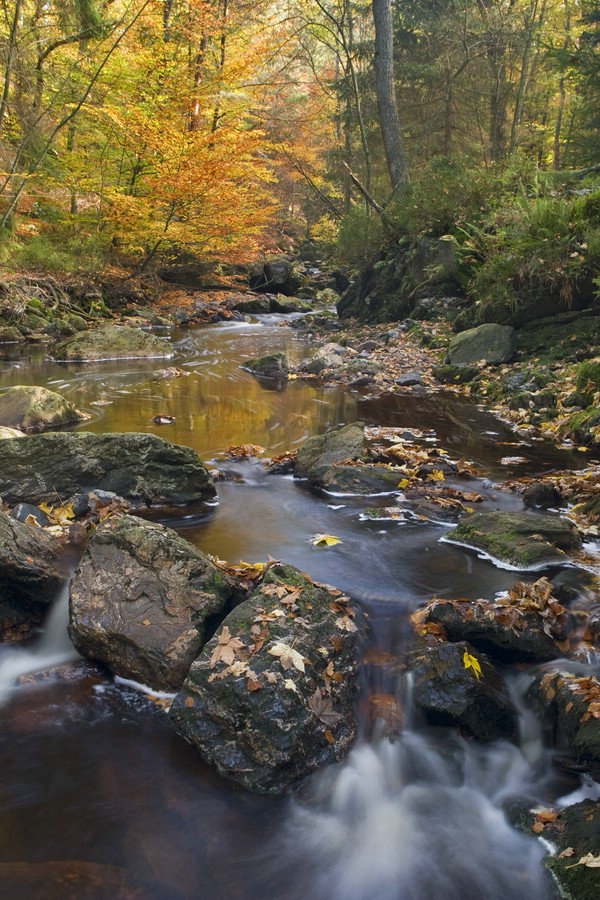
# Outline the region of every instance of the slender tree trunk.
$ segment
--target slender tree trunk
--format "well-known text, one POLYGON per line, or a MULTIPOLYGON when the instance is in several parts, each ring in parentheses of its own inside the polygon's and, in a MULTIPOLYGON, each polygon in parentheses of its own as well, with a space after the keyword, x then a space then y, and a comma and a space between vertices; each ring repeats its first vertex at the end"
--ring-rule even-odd
POLYGON ((391 184, 393 189, 408 182, 408 170, 405 157, 398 109, 395 91, 394 72, 392 15, 391 0, 372 0, 372 7, 375 30, 375 59, 376 89, 380 122, 391 184))
POLYGON ((0 134, 1 134, 7 111, 12 77, 13 62, 16 48, 19 21, 21 14, 22 0, 16 0, 15 10, 9 37, 7 56, 5 67, 4 85, 0 102, 0 134))
MULTIPOLYGON (((566 98, 566 93, 565 78, 562 72, 559 83, 559 100, 554 133, 553 154, 553 166, 554 170, 559 170, 561 166, 561 134, 566 98)), ((569 47, 571 26, 570 9, 567 3, 566 9, 565 36, 563 47, 565 50, 569 47)))
MULTIPOLYGON (((221 21, 222 29, 220 40, 219 71, 219 75, 222 76, 225 66, 226 61, 227 43, 226 27, 228 14, 228 0, 223 0, 221 21)), ((221 115, 220 105, 217 101, 213 114, 213 119, 210 133, 214 134, 218 128, 221 115)))

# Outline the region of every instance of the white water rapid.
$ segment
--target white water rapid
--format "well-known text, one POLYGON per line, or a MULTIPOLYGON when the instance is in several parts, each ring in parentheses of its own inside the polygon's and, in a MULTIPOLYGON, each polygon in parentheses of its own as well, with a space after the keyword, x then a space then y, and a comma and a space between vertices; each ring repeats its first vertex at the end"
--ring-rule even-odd
POLYGON ((69 594, 68 583, 61 590, 50 609, 39 638, 26 647, 8 644, 0 647, 0 704, 10 696, 17 680, 20 676, 56 666, 77 658, 78 655, 74 649, 67 633, 69 594))
POLYGON ((399 739, 359 745, 340 766, 315 778, 310 796, 294 804, 280 852, 289 859, 292 853, 311 861, 312 877, 302 872, 304 895, 312 900, 479 900, 547 900, 553 894, 541 863, 545 851, 541 844, 510 827, 501 807, 507 801, 535 801, 530 792, 533 772, 517 747, 503 742, 482 748, 457 738, 443 748, 436 748, 426 736, 407 731, 399 739))

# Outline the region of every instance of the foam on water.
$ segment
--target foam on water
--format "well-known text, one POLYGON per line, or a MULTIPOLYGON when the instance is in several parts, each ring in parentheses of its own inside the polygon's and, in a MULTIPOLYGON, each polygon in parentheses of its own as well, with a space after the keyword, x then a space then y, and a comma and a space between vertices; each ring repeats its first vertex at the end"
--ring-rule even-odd
POLYGON ((56 666, 77 658, 78 655, 74 649, 67 632, 69 594, 68 585, 64 586, 54 602, 45 622, 43 630, 38 639, 29 646, 3 645, 1 649, 0 662, 0 704, 10 697, 17 680, 20 676, 56 666))

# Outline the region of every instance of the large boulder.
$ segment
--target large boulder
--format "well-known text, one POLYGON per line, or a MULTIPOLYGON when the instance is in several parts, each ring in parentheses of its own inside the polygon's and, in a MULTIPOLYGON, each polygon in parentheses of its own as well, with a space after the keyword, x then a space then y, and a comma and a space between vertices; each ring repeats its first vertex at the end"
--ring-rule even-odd
POLYGON ((264 356, 244 361, 241 367, 259 378, 281 379, 287 376, 289 369, 289 365, 287 355, 283 352, 276 352, 264 356))
POLYGON ((432 724, 457 725, 469 734, 481 740, 491 740, 514 737, 516 730, 516 712, 511 702, 508 688, 503 678, 486 657, 465 641, 454 643, 438 642, 433 645, 423 647, 415 653, 410 666, 413 677, 413 696, 416 706, 423 711, 432 724))
POLYGON ((353 706, 357 682, 357 631, 347 599, 327 587, 316 585, 294 567, 278 564, 268 569, 262 582, 249 599, 234 609, 191 667, 190 672, 170 711, 177 731, 198 748, 203 758, 225 775, 250 790, 274 795, 321 765, 341 759, 356 739, 356 724, 353 706))
POLYGON ((536 830, 539 834, 539 825, 543 829, 540 835, 551 849, 550 855, 546 857, 545 864, 552 872, 560 888, 561 896, 574 900, 597 900, 599 889, 598 861, 600 857, 600 800, 587 799, 538 819, 536 830))
POLYGON ((107 325, 96 329, 79 333, 56 345, 52 354, 53 358, 60 361, 90 361, 114 359, 171 357, 173 353, 172 346, 168 340, 149 333, 141 329, 114 325, 107 325))
POLYGON ((307 374, 317 374, 326 369, 333 369, 341 367, 345 362, 348 355, 348 350, 340 345, 333 342, 329 342, 316 350, 312 357, 301 362, 298 366, 298 371, 307 374))
POLYGON ((579 765, 587 767, 594 778, 600 782, 600 680, 593 674, 582 676, 563 671, 553 671, 545 674, 537 678, 530 687, 528 697, 542 714, 548 733, 558 745, 557 749, 563 753, 569 751, 574 754, 579 765))
POLYGON ((221 614, 231 596, 231 590, 223 575, 207 557, 169 528, 130 515, 107 520, 95 533, 73 577, 70 587, 70 618, 69 633, 76 648, 82 655, 105 663, 115 674, 140 681, 156 689, 177 690, 182 684, 192 662, 205 642, 206 630, 215 616, 221 614))
POLYGON ((293 296, 308 283, 308 279, 306 271, 302 263, 290 257, 283 255, 278 255, 269 258, 263 262, 256 263, 251 269, 249 275, 249 285, 252 290, 273 293, 281 293, 288 296, 293 296))
POLYGON ((357 461, 365 451, 365 436, 363 423, 354 423, 343 427, 308 439, 298 450, 295 469, 295 475, 299 478, 306 478, 313 482, 317 482, 322 471, 331 466, 339 464, 348 460, 357 461))
POLYGON ((89 417, 80 411, 68 400, 59 394, 44 387, 19 385, 10 388, 0 396, 0 425, 30 433, 43 431, 54 428, 75 424, 89 417))
POLYGON ((78 433, 51 433, 4 441, 0 458, 0 496, 10 504, 21 502, 55 502, 58 495, 63 501, 82 491, 97 489, 111 491, 140 506, 189 504, 213 499, 217 493, 212 480, 193 449, 170 443, 154 435, 138 433, 108 434, 78 433))
POLYGON ((457 527, 445 534, 444 541, 483 551, 487 554, 518 569, 534 569, 568 561, 567 551, 576 551, 581 545, 581 538, 576 527, 566 519, 554 516, 531 513, 505 512, 485 512, 472 514, 462 518, 457 527))
POLYGON ((452 365, 468 365, 479 362, 490 364, 497 364, 509 361, 514 355, 516 348, 516 331, 510 326, 491 324, 484 324, 455 335, 451 340, 448 349, 447 362, 452 365))
POLYGON ((310 438, 298 449, 295 467, 295 477, 306 479, 311 487, 332 492, 352 494, 362 494, 391 493, 398 489, 401 473, 395 472, 385 466, 354 464, 358 462, 365 451, 365 441, 364 424, 354 423, 330 432, 310 438))
POLYGON ((0 510, 0 640, 5 640, 25 637, 33 627, 39 624, 50 602, 64 583, 66 577, 56 564, 63 547, 62 541, 44 531, 40 527, 20 522, 0 510))
POLYGON ((476 648, 503 662, 542 662, 561 657, 564 652, 564 644, 560 646, 568 636, 572 626, 571 618, 564 608, 552 594, 552 584, 544 578, 533 584, 528 585, 522 584, 516 585, 509 593, 494 600, 456 600, 435 598, 417 614, 420 627, 425 633, 431 624, 442 628, 445 635, 450 641, 467 641, 476 648))
POLYGON ((416 238, 404 237, 387 250, 382 251, 379 259, 361 272, 357 280, 345 290, 336 307, 340 318, 356 317, 367 323, 387 322, 403 319, 412 314, 418 297, 455 293, 460 286, 461 277, 457 263, 456 242, 449 234, 438 237, 423 235, 416 238))

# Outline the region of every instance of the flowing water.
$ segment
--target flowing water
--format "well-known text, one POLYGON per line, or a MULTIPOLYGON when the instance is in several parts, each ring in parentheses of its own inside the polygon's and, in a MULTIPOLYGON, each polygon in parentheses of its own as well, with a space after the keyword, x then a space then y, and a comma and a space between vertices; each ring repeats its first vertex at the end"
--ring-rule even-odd
MULTIPOLYGON (((201 549, 234 563, 278 558, 348 592, 369 616, 375 659, 396 659, 400 665, 365 664, 360 709, 370 694, 394 699, 406 714, 401 736, 391 740, 365 719, 361 741, 345 761, 309 778, 292 799, 251 796, 222 781, 171 728, 161 706, 127 684, 73 668, 71 680, 26 675, 71 656, 65 633, 66 595, 58 598, 42 635, 28 650, 0 647, 0 898, 141 898, 151 900, 446 900, 545 900, 555 896, 541 864, 545 847, 509 826, 506 811, 552 802, 581 788, 579 781, 554 767, 532 717, 523 709, 521 746, 499 742, 485 747, 461 739, 451 729, 429 728, 411 712, 410 684, 401 665, 407 639, 409 613, 432 596, 492 597, 522 577, 459 547, 439 542, 448 527, 432 520, 370 521, 360 515, 366 505, 389 505, 391 499, 317 495, 289 477, 267 474, 258 460, 230 460, 223 455, 230 445, 258 444, 271 456, 296 447, 310 436, 351 420, 412 430, 418 439, 474 461, 484 475, 468 487, 485 493, 485 508, 520 509, 519 498, 498 489, 497 482, 517 472, 531 474, 586 464, 582 455, 524 442, 491 415, 452 395, 411 393, 379 400, 293 381, 278 385, 262 384, 239 367, 244 360, 280 348, 299 360, 308 348, 274 317, 170 333, 177 355, 167 362, 133 360, 82 365, 50 363, 41 349, 3 349, 2 385, 39 383, 65 394, 92 417, 81 428, 93 431, 148 431, 197 449, 204 461, 227 474, 219 486, 219 505, 192 516, 166 520, 201 549), (309 538, 316 533, 335 533, 343 542, 328 551, 313 547, 309 538), (153 380, 152 372, 162 365, 176 365, 189 374, 173 380, 153 380), (175 416, 171 425, 155 425, 154 416, 175 416)), ((582 592, 590 589, 591 575, 576 568, 554 569, 548 575, 582 592)), ((526 688, 527 674, 513 683, 517 701, 526 688)))

